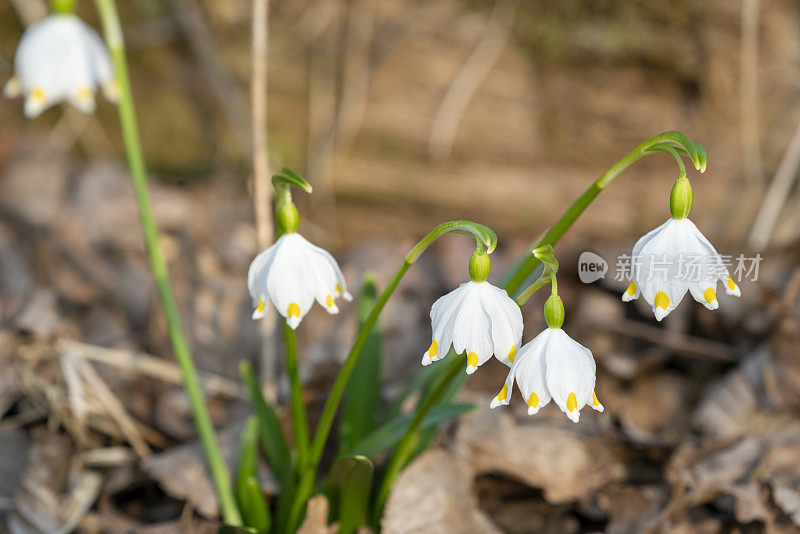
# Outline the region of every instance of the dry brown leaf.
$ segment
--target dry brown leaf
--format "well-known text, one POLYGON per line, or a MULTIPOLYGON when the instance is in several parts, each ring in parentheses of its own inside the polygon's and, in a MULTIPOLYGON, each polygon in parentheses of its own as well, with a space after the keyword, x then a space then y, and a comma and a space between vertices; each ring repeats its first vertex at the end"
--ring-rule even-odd
POLYGON ((517 423, 508 410, 491 410, 484 408, 462 418, 457 434, 455 448, 460 460, 476 474, 487 473, 498 473, 543 490, 546 500, 551 503, 560 503, 587 498, 600 488, 611 482, 621 480, 625 474, 625 469, 620 459, 602 440, 587 433, 587 421, 578 426, 570 422, 552 422, 527 418, 524 423, 517 423))
POLYGON ((498 533, 499 531, 479 509, 477 500, 472 491, 472 482, 468 472, 450 451, 440 449, 431 449, 422 454, 416 459, 399 475, 389 496, 381 523, 385 534, 465 534, 498 533))

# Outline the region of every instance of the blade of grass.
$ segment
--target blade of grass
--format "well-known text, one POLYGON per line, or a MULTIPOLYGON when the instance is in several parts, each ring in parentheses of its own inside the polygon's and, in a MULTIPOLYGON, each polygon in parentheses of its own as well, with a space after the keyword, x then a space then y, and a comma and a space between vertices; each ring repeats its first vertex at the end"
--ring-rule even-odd
MULTIPOLYGON (((378 322, 367 337, 359 359, 355 365, 346 390, 339 432, 339 452, 347 451, 377 425, 377 408, 380 403, 380 382, 382 347, 382 331, 378 322)), ((378 298, 378 290, 374 273, 368 272, 363 276, 358 306, 359 330, 363 327, 378 298)))

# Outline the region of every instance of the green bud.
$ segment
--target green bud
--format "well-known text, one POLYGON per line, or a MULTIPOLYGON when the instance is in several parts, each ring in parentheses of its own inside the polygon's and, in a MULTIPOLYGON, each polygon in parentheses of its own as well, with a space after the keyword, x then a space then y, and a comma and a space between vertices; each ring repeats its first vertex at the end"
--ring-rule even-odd
POLYGON ((76 0, 51 0, 51 8, 54 13, 62 15, 74 13, 76 5, 76 0))
POLYGON ((684 175, 678 177, 671 191, 670 198, 670 210, 673 218, 678 219, 682 219, 687 217, 691 209, 693 200, 692 190, 689 179, 684 175))
POLYGON ((469 271, 470 277, 473 282, 483 282, 487 280, 491 269, 491 262, 488 253, 484 250, 476 250, 472 255, 469 261, 469 271))
POLYGON ((277 228, 280 235, 296 232, 299 224, 299 217, 298 210, 292 201, 281 203, 277 208, 276 214, 277 228))
POLYGON ((544 311, 546 322, 549 328, 561 328, 564 321, 565 315, 563 303, 560 297, 556 294, 551 294, 551 296, 547 299, 544 307, 544 311))

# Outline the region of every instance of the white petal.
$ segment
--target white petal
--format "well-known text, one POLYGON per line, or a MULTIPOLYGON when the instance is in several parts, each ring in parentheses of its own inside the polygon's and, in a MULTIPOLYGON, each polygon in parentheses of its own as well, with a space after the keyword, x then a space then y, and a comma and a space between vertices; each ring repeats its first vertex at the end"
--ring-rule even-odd
POLYGON ((521 348, 515 360, 510 374, 514 375, 523 397, 528 406, 527 411, 529 415, 535 414, 551 401, 551 395, 546 383, 546 355, 545 350, 552 333, 550 329, 546 329, 534 339, 521 348))
POLYGON ((457 354, 467 352, 467 364, 466 373, 471 374, 481 365, 490 358, 493 352, 491 333, 491 323, 489 317, 486 313, 481 302, 481 290, 478 283, 469 281, 464 286, 465 294, 453 326, 453 346, 457 354))
POLYGON ((295 329, 302 319, 309 311, 314 301, 316 288, 314 284, 314 279, 309 266, 305 264, 304 243, 302 238, 298 239, 299 235, 294 233, 282 235, 280 245, 276 251, 267 275, 267 292, 281 315, 287 318, 287 323, 295 329))
POLYGON ((639 298, 641 291, 635 281, 631 280, 627 289, 623 293, 621 297, 623 302, 628 302, 639 298))
POLYGON ((327 262, 334 273, 335 280, 331 289, 334 293, 334 297, 341 295, 347 302, 352 301, 352 295, 347 291, 347 287, 345 279, 337 262, 329 252, 308 242, 310 248, 327 262))
POLYGON ((496 358, 510 367, 512 363, 510 358, 514 358, 521 341, 523 325, 522 315, 519 306, 508 296, 506 291, 495 287, 485 281, 481 285, 481 300, 484 310, 490 319, 493 350, 496 358))
POLYGON ((718 309, 719 305, 716 294, 717 279, 713 279, 710 281, 702 281, 690 283, 689 288, 691 294, 694 299, 710 310, 714 310, 718 309))
POLYGON ((545 348, 547 388, 556 403, 572 422, 578 422, 580 410, 587 404, 591 404, 595 382, 596 368, 594 360, 590 351, 571 338, 562 329, 551 329, 552 333, 545 348))
POLYGON ((690 254, 697 249, 697 243, 689 227, 684 224, 685 220, 671 219, 661 226, 640 249, 637 256, 633 259, 635 282, 643 297, 653 308, 656 319, 660 321, 678 305, 688 290, 688 282, 680 275, 681 264, 679 260, 681 254, 690 254))
POLYGON ((436 351, 432 354, 430 348, 423 356, 423 365, 427 365, 432 361, 437 361, 445 357, 449 351, 452 343, 454 324, 462 303, 464 297, 467 291, 463 283, 460 287, 441 297, 434 303, 431 309, 430 315, 432 323, 432 335, 433 339, 436 343, 436 351), (426 363, 425 355, 429 358, 426 363))
POLYGON ((249 266, 247 280, 248 290, 254 305, 257 303, 260 298, 267 290, 266 284, 267 276, 275 252, 279 247, 282 242, 280 238, 278 241, 256 256, 249 266))

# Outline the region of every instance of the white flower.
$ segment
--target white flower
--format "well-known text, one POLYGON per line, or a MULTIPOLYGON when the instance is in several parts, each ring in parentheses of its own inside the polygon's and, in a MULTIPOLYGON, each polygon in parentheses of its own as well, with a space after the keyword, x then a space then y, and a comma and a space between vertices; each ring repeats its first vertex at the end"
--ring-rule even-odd
POLYGON ((596 373, 596 367, 591 351, 572 339, 560 328, 547 328, 534 339, 522 347, 499 394, 491 402, 491 409, 509 403, 515 379, 528 405, 528 415, 534 415, 553 399, 563 412, 576 424, 579 420, 579 412, 587 404, 601 413, 603 409, 594 392, 596 373))
POLYGON ((334 299, 341 296, 349 302, 353 298, 347 291, 344 278, 335 259, 325 250, 312 244, 298 233, 292 232, 283 235, 271 246, 256 257, 251 264, 248 273, 248 287, 255 309, 252 316, 256 319, 263 317, 266 311, 266 306, 271 298, 280 315, 285 317, 290 327, 295 329, 309 310, 315 300, 331 314, 339 313, 334 299))
POLYGON ((634 246, 631 259, 632 281, 621 297, 625 302, 638 298, 641 294, 653 308, 656 319, 660 321, 672 311, 689 291, 695 300, 712 310, 717 309, 719 305, 716 294, 717 280, 723 281, 727 295, 741 296, 741 291, 730 276, 721 257, 711 244, 688 218, 677 219, 672 218, 642 237, 634 246))
POLYGON ((95 107, 95 92, 100 86, 109 100, 116 101, 119 89, 114 78, 112 64, 106 47, 96 32, 72 14, 54 14, 30 26, 22 36, 15 57, 15 75, 5 84, 4 95, 8 97, 25 96, 24 112, 29 117, 34 117, 50 106, 64 100, 68 101, 84 112, 92 112, 95 107))
POLYGON ((485 282, 468 281, 436 301, 431 308, 433 338, 430 347, 422 356, 422 366, 446 357, 452 343, 456 353, 467 353, 467 373, 471 374, 494 354, 501 361, 507 365, 511 365, 515 358, 517 349, 521 342, 523 323, 520 307, 507 295, 506 291, 485 282))

